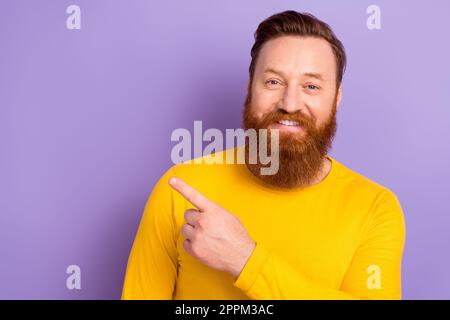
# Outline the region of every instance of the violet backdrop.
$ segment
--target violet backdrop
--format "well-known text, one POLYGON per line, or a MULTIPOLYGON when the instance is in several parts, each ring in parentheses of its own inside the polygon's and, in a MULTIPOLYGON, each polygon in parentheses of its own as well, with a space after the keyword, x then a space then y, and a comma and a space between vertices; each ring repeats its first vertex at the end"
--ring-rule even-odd
POLYGON ((128 256, 145 203, 156 181, 172 165, 170 133, 177 128, 193 129, 193 120, 202 120, 204 128, 237 128, 241 126, 241 113, 245 95, 253 33, 261 20, 276 12, 290 9, 310 12, 331 25, 346 47, 348 58, 342 103, 338 113, 338 131, 330 155, 350 168, 391 189, 397 194, 405 213, 407 232, 403 266, 403 298, 408 299, 450 299, 450 207, 448 182, 450 178, 450 44, 448 40, 450 1, 386 1, 340 1, 182 0, 147 1, 143 0, 42 0, 38 1, 2 0, 0 4, 0 299, 119 299, 128 256), (81 290, 67 290, 66 285, 66 267, 72 264, 81 266, 81 290), (81 30, 68 30, 66 9, 71 3, 81 7, 81 30), (366 8, 373 4, 381 8, 381 30, 368 30, 366 8))

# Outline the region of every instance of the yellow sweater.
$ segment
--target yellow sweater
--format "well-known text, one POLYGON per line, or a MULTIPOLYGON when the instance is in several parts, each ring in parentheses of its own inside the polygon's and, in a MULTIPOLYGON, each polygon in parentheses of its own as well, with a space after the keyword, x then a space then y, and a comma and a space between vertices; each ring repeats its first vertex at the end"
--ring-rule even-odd
MULTIPOLYGON (((349 169, 331 157, 327 156, 332 162, 331 172, 319 183, 305 188, 287 191, 266 185, 250 173, 244 164, 178 164, 169 169, 158 181, 147 202, 128 262, 122 295, 122 299, 401 299, 401 265, 405 236, 405 227, 402 209, 395 194, 388 189, 349 169), (184 222, 184 211, 194 207, 169 186, 168 179, 174 175, 181 178, 211 200, 220 205, 239 218, 257 245, 237 279, 230 274, 207 267, 188 254, 182 247, 184 238, 180 230, 184 222)), ((224 156, 223 152, 213 155, 217 157, 224 156)), ((211 161, 211 155, 203 158, 211 161)))

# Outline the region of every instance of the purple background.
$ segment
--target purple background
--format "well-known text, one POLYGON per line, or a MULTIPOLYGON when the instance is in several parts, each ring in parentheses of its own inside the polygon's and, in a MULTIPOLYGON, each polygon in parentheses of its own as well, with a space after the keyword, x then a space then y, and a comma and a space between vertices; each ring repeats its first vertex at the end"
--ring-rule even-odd
POLYGON ((350 168, 393 190, 400 199, 405 213, 407 232, 403 269, 403 296, 407 299, 450 298, 449 216, 450 208, 448 192, 450 149, 448 139, 450 132, 450 47, 448 40, 450 2, 446 1, 236 1, 168 1, 120 0, 34 1, 2 0, 0 12, 0 298, 115 299, 120 297, 127 259, 146 200, 158 178, 170 167, 171 133, 176 128, 193 129, 193 120, 203 120, 203 128, 236 128, 240 126, 253 34, 259 22, 273 13, 289 9, 311 12, 331 25, 346 47, 349 61, 344 81, 344 98, 338 114, 338 132, 331 155, 350 168), (67 30, 65 8, 72 3, 81 6, 82 30, 67 30), (67 290, 65 268, 72 263, 81 266, 81 290, 67 290), (381 7, 382 29, 370 31, 366 26, 366 9, 371 3, 381 7))

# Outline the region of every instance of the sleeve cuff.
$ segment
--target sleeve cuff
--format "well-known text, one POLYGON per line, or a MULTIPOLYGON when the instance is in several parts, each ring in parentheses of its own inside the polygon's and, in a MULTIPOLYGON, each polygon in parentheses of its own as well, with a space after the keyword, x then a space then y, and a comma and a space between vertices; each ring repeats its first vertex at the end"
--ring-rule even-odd
POLYGON ((234 281, 233 285, 238 288, 245 292, 247 292, 252 286, 261 272, 270 255, 270 251, 263 247, 260 243, 256 243, 256 245, 253 251, 243 269, 235 281, 234 281))

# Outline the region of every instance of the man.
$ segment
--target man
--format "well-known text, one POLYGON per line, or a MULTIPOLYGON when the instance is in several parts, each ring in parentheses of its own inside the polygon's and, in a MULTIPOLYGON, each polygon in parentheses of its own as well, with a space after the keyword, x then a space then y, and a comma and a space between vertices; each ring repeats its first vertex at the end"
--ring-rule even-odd
POLYGON ((388 189, 349 169, 327 154, 336 131, 336 113, 342 97, 342 81, 346 60, 344 48, 327 24, 308 14, 286 11, 268 18, 259 25, 251 53, 250 77, 244 115, 244 128, 279 130, 279 170, 273 175, 260 174, 261 163, 229 164, 179 164, 169 169, 157 183, 147 203, 130 256, 122 295, 122 299, 401 299, 401 264, 405 235, 403 212, 395 194, 388 189))

